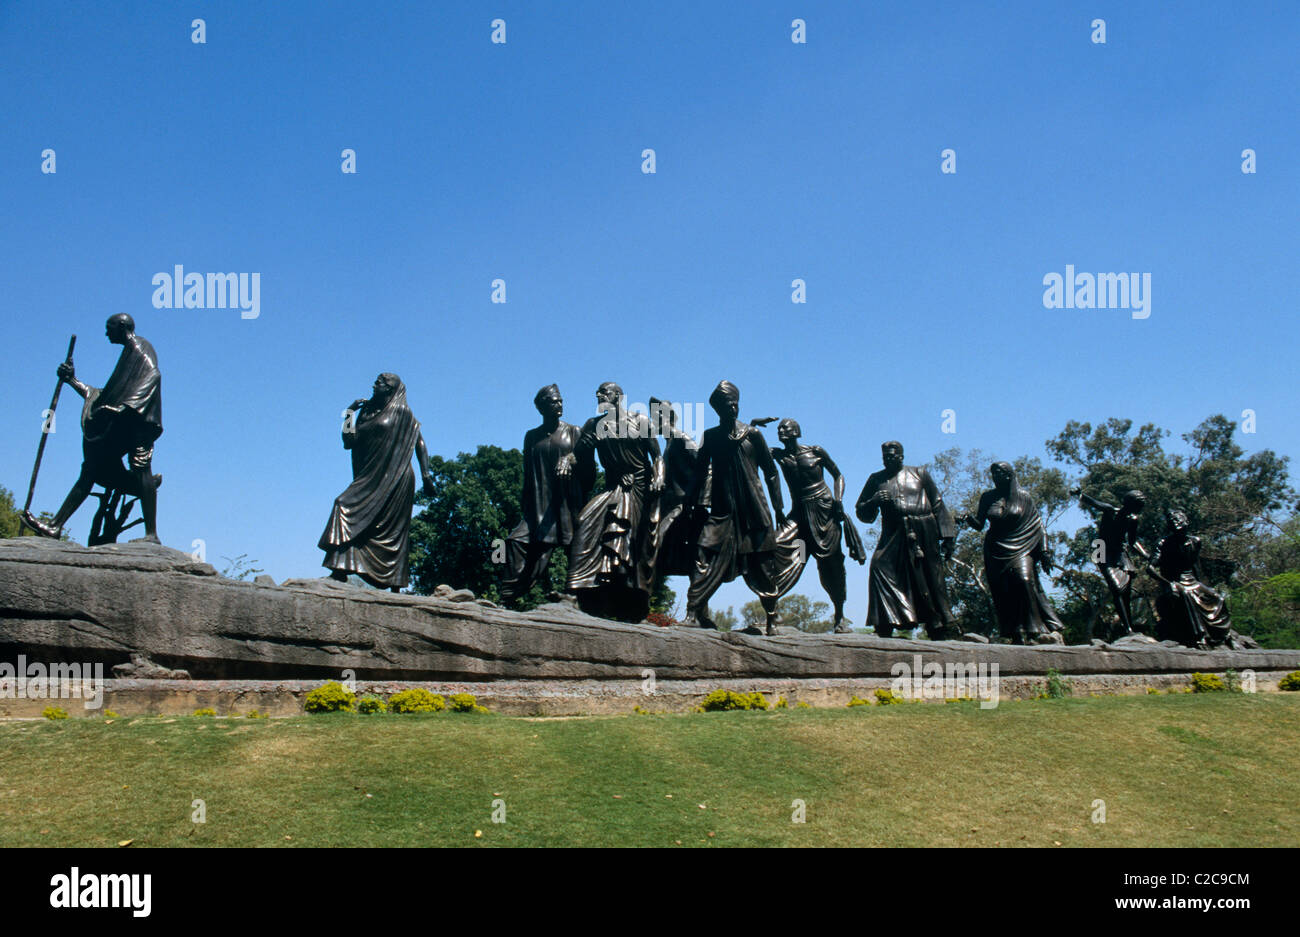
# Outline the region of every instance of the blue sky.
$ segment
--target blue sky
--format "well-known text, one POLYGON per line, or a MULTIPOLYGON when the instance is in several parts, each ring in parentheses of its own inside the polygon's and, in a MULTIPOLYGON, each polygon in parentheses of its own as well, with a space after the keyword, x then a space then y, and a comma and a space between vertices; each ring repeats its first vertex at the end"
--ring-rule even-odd
MULTIPOLYGON (((56 366, 75 331, 79 377, 102 385, 118 352, 103 339, 103 319, 127 311, 157 348, 164 376, 164 435, 157 445, 162 539, 182 549, 203 538, 210 562, 245 553, 278 579, 322 574, 316 541, 350 468, 338 436, 340 410, 385 370, 401 374, 431 450, 448 456, 487 443, 516 447, 537 417, 530 400, 540 385, 559 383, 573 423, 592 413, 597 384, 616 379, 631 397, 702 401, 724 376, 742 388, 741 416, 793 416, 846 470, 850 500, 879 461, 880 441, 901 438, 912 462, 954 445, 1002 458, 1038 454, 1067 421, 1124 416, 1183 432, 1211 413, 1256 410, 1259 430, 1241 445, 1300 454, 1295 397, 1297 207, 1300 203, 1300 8, 1293 3, 810 3, 207 3, 196 0, 91 7, 63 3, 1 2, 0 270, 8 338, 0 481, 22 500, 56 366), (153 309, 151 277, 178 265, 195 272, 260 272, 261 316, 245 321, 236 310, 153 309), (1151 273, 1151 318, 1113 309, 1044 309, 1042 277, 1072 264, 1080 271, 1151 273), (343 148, 357 151, 357 174, 339 172, 343 148), (192 44, 190 20, 206 19, 207 44, 192 44), (790 303, 793 278, 807 281, 807 304, 790 303), (1257 151, 1258 173, 1241 173, 1241 150, 1257 151), (940 173, 942 149, 957 151, 957 173, 940 173), (507 281, 507 303, 490 303, 492 279, 507 281), (806 20, 807 44, 790 42, 793 18, 806 20), (506 20, 507 43, 491 43, 491 20, 506 20), (644 148, 656 149, 657 173, 640 172, 644 148), (942 410, 956 410, 957 433, 941 433, 942 410), (1089 41, 1096 17, 1106 19, 1107 43, 1089 41), (44 149, 56 150, 57 173, 40 172, 44 149), (1020 393, 998 378, 1009 368, 1025 380, 1020 393)), ((54 511, 76 474, 81 446, 67 421, 49 444, 34 506, 54 511)), ((849 617, 864 619, 866 571, 851 565, 849 617)), ((740 604, 750 596, 736 583, 715 604, 740 604)), ((86 506, 70 526, 82 540, 91 516, 86 506)), ((798 590, 822 595, 811 568, 798 590)))

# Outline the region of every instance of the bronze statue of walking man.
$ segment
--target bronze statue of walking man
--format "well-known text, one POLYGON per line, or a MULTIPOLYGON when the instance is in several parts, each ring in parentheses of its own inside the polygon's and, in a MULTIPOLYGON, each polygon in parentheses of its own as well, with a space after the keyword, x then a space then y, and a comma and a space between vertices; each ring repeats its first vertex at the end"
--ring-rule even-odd
POLYGON ((593 496, 582 509, 576 522, 569 552, 567 590, 576 596, 581 609, 593 615, 635 622, 642 621, 648 612, 652 583, 648 577, 653 565, 646 554, 656 545, 650 503, 664 487, 664 466, 657 439, 646 415, 627 412, 624 390, 614 382, 603 382, 596 392, 599 414, 585 422, 570 461, 589 472, 597 454, 605 476, 605 490, 593 496))
POLYGON ((1145 497, 1141 491, 1131 490, 1124 494, 1121 505, 1117 507, 1083 493, 1076 487, 1069 493, 1079 496, 1083 507, 1099 512, 1097 523, 1097 536, 1100 552, 1094 554, 1098 570, 1107 586, 1115 605, 1119 626, 1112 638, 1122 637, 1134 632, 1131 608, 1132 583, 1138 568, 1129 555, 1130 550, 1148 562, 1150 554, 1137 539, 1138 520, 1145 504, 1145 497))
POLYGON ((796 584, 806 560, 806 549, 795 524, 787 524, 776 465, 760 431, 738 419, 739 391, 734 384, 723 380, 708 399, 720 422, 703 433, 697 466, 688 499, 703 514, 694 570, 688 592, 686 623, 705 628, 716 627, 708 615, 708 601, 722 584, 741 576, 758 597, 766 614, 766 633, 775 634, 777 600, 796 584), (775 510, 776 524, 763 493, 765 488, 775 510))
POLYGON ((940 640, 950 637, 952 616, 946 589, 944 561, 951 557, 957 529, 928 470, 904 465, 903 444, 892 440, 881 445, 884 469, 871 474, 856 503, 857 517, 869 525, 881 515, 881 533, 870 563, 867 623, 880 637, 890 637, 896 629, 907 631, 922 625, 931 639, 940 640))
POLYGON ((161 418, 161 378, 154 347, 136 332, 132 317, 124 313, 111 316, 105 325, 108 342, 123 346, 116 365, 104 388, 94 388, 77 379, 70 360, 59 365, 57 375, 85 400, 82 416, 83 442, 83 462, 79 477, 49 525, 25 511, 21 519, 26 526, 45 537, 59 538, 63 527, 98 483, 110 492, 118 492, 139 499, 145 528, 144 541, 158 543, 156 520, 156 491, 163 477, 152 473, 151 464, 155 442, 163 430, 161 418), (122 465, 125 456, 129 467, 122 465))
POLYGON ((524 595, 547 570, 555 548, 567 549, 573 537, 576 519, 582 507, 583 491, 593 483, 585 468, 577 472, 573 471, 573 456, 581 431, 577 426, 563 421, 563 401, 558 385, 550 384, 536 392, 534 404, 542 417, 542 424, 527 431, 523 443, 523 487, 521 499, 522 518, 505 542, 506 564, 500 589, 503 600, 510 602, 524 595))
MULTIPOLYGON (((837 465, 823 447, 801 444, 799 440, 802 434, 799 422, 785 417, 778 425, 778 437, 783 447, 772 451, 776 464, 781 468, 791 495, 791 517, 796 523, 807 550, 807 558, 816 559, 820 581, 834 607, 834 633, 848 633, 850 629, 843 613, 846 596, 845 560, 840 539, 845 541, 851 557, 861 565, 866 562, 865 547, 852 521, 845 516, 842 502, 845 489, 845 480, 837 465), (824 472, 832 475, 834 491, 825 483, 824 472)), ((771 420, 754 420, 754 425, 763 425, 771 420)))

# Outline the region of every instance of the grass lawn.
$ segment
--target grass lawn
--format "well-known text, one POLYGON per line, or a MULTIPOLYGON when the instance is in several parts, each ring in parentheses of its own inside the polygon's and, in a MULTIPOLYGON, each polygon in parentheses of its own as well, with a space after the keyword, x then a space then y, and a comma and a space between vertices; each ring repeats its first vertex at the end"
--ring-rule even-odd
POLYGON ((1016 846, 1295 846, 1300 837, 1300 694, 1224 694, 1013 701, 986 712, 971 704, 926 704, 844 709, 543 719, 459 714, 361 716, 344 714, 265 720, 190 717, 104 718, 0 723, 0 845, 7 846, 223 846, 784 846, 1016 846), (191 822, 195 798, 206 804, 206 823, 191 822), (791 822, 796 798, 806 803, 806 823, 791 822), (493 800, 505 801, 505 823, 492 823, 493 800), (1105 801, 1106 823, 1092 823, 1095 800, 1105 801))

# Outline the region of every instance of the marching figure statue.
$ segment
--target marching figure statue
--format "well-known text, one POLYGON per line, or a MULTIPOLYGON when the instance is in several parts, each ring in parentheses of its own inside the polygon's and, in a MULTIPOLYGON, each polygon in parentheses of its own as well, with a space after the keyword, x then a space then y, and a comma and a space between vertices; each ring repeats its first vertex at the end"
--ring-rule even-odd
POLYGON ((1171 510, 1167 519, 1168 534, 1159 544, 1155 558, 1148 566, 1149 573, 1161 583, 1162 591, 1156 602, 1155 609, 1158 622, 1157 637, 1161 640, 1172 640, 1186 646, 1198 648, 1233 647, 1231 624, 1225 599, 1203 582, 1204 576, 1200 568, 1201 538, 1190 535, 1187 516, 1182 510, 1171 510))
POLYGON ((775 634, 777 600, 794 586, 805 563, 806 549, 795 524, 786 522, 778 473, 768 446, 758 430, 738 420, 739 390, 728 381, 721 381, 708 400, 718 416, 720 424, 703 432, 699 460, 688 500, 703 514, 694 570, 688 592, 686 623, 706 628, 716 628, 708 615, 708 601, 722 584, 741 576, 758 596, 766 615, 766 633, 775 634), (763 491, 765 485, 776 514, 776 526, 763 491))
POLYGON ((664 468, 657 440, 646 415, 626 412, 626 399, 620 385, 605 381, 596 391, 600 414, 585 421, 575 451, 565 459, 560 472, 571 472, 574 465, 591 466, 594 454, 598 454, 605 479, 605 489, 584 506, 578 518, 570 547, 567 590, 576 595, 580 607, 591 615, 640 622, 648 612, 652 583, 647 577, 652 566, 645 555, 653 543, 653 529, 646 523, 648 501, 664 487, 664 468))
POLYGON ((355 400, 348 409, 342 433, 344 448, 351 451, 354 480, 336 500, 318 546, 325 551, 323 566, 332 570, 331 578, 344 582, 353 573, 374 587, 399 591, 408 584, 408 544, 416 480, 410 463, 413 453, 419 462, 425 493, 432 494, 433 482, 428 465, 428 455, 418 422, 407 405, 405 385, 397 375, 383 372, 374 382, 372 398, 355 400))
MULTIPOLYGON (((846 482, 836 464, 821 446, 800 445, 801 429, 797 421, 785 417, 778 425, 778 437, 783 447, 771 453, 782 471, 791 495, 791 517, 798 525, 799 535, 806 545, 809 557, 816 560, 820 581, 834 607, 834 633, 848 633, 850 629, 843 613, 846 596, 845 560, 840 538, 847 544, 850 556, 861 565, 866 561, 865 549, 854 524, 845 516, 842 503, 846 482), (823 478, 826 471, 832 475, 834 493, 823 478)), ((753 421, 756 426, 770 422, 770 418, 753 421)))
POLYGON ((1119 625, 1112 639, 1133 633, 1131 606, 1132 583, 1137 567, 1130 558, 1128 550, 1135 552, 1144 560, 1150 560, 1149 552, 1137 541, 1138 518, 1145 504, 1145 498, 1141 491, 1131 489, 1123 497, 1121 506, 1117 507, 1082 493, 1078 487, 1069 493, 1080 496, 1081 506, 1101 512, 1097 522, 1097 535, 1101 552, 1095 556, 1099 572, 1106 584, 1116 607, 1119 625))
POLYGON ((128 314, 115 314, 106 321, 106 334, 109 342, 123 346, 117 363, 104 388, 94 388, 77 379, 70 358, 57 368, 58 377, 85 399, 82 415, 83 443, 83 462, 80 475, 50 524, 46 524, 24 511, 23 524, 40 534, 58 539, 63 527, 98 483, 106 489, 103 505, 115 503, 114 496, 123 494, 139 499, 146 534, 143 540, 158 544, 156 524, 156 491, 163 477, 152 473, 151 464, 155 442, 163 430, 161 418, 161 379, 155 350, 147 340, 136 334, 134 321, 128 314), (129 468, 123 466, 123 456, 128 459, 129 468))
POLYGON ((932 478, 926 468, 905 466, 902 443, 891 441, 881 445, 884 469, 871 474, 856 503, 857 517, 869 525, 881 515, 881 534, 870 563, 867 623, 879 636, 890 637, 896 629, 910 630, 923 625, 931 639, 948 638, 952 619, 944 578, 944 561, 951 556, 957 529, 932 478))
POLYGON ((1001 635, 1017 644, 1059 643, 1063 625, 1041 586, 1037 566, 1050 573, 1052 563, 1042 521, 1032 497, 1017 482, 1013 466, 1006 462, 996 462, 989 469, 995 486, 981 495, 975 516, 964 515, 957 520, 977 531, 982 530, 987 519, 990 527, 984 541, 984 559, 986 575, 1001 635))
POLYGON ((526 432, 523 444, 523 488, 521 500, 522 519, 506 540, 506 563, 501 589, 502 598, 508 602, 524 595, 547 570, 553 550, 567 548, 572 540, 576 519, 582 506, 582 493, 592 482, 571 471, 572 457, 580 436, 579 428, 560 419, 563 414, 563 401, 559 388, 552 384, 540 389, 535 396, 534 403, 542 417, 542 423, 526 432))
POLYGON ((694 479, 699 457, 699 444, 678 427, 676 410, 671 403, 650 397, 652 429, 665 439, 663 452, 664 486, 652 509, 653 541, 646 553, 646 561, 650 568, 645 576, 652 583, 660 576, 690 576, 693 572, 697 534, 692 511, 686 500, 694 479))

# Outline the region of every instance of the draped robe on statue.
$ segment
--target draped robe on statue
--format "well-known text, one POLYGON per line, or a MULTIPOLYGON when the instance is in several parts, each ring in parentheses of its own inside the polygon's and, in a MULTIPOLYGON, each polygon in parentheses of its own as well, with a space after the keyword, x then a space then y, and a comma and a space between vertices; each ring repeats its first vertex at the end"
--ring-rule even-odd
POLYGON ((132 468, 141 469, 150 463, 154 443, 163 431, 161 416, 161 378, 155 351, 149 341, 131 333, 127 339, 114 370, 103 388, 88 390, 82 412, 83 455, 93 480, 107 488, 139 494, 137 483, 123 469, 121 458, 129 455, 132 468))
POLYGON ((1216 647, 1226 643, 1231 646, 1231 623, 1225 599, 1199 579, 1198 575, 1201 539, 1193 536, 1181 538, 1170 536, 1161 541, 1153 564, 1165 581, 1155 606, 1158 622, 1157 635, 1162 640, 1172 640, 1189 647, 1216 647))
POLYGON ((1045 547, 1045 534, 1041 518, 1031 497, 1017 487, 1010 495, 1004 498, 996 491, 986 492, 981 498, 977 517, 981 523, 986 517, 990 525, 984 541, 984 560, 987 579, 1001 635, 1018 643, 1031 644, 1037 636, 1050 632, 1063 630, 1063 626, 1040 584, 1036 562, 1045 547))
POLYGON ((720 426, 704 431, 697 471, 708 473, 708 515, 699 534, 696 567, 688 593, 689 607, 705 604, 719 586, 741 575, 750 589, 762 599, 775 600, 795 586, 806 560, 806 550, 794 520, 776 530, 764 491, 764 475, 776 473, 769 447, 759 431, 739 421, 731 432, 720 426))
POLYGON ((421 427, 407 405, 405 385, 401 383, 377 413, 368 403, 357 413, 353 429, 344 428, 343 443, 351 451, 354 480, 336 500, 318 546, 327 553, 322 565, 332 570, 359 575, 370 584, 380 588, 405 587, 408 582, 408 544, 416 477, 411 464, 421 427))
POLYGON ((675 437, 667 441, 664 454, 665 474, 665 487, 653 504, 650 520, 652 541, 645 553, 643 563, 647 568, 641 575, 651 583, 658 574, 690 576, 694 565, 696 532, 693 515, 686 503, 687 493, 691 487, 698 460, 698 446, 682 437, 675 437))
POLYGON ((868 523, 873 521, 878 509, 882 516, 880 537, 870 562, 867 623, 881 636, 890 636, 895 629, 910 630, 924 624, 931 636, 944 631, 953 619, 946 592, 940 540, 956 536, 955 524, 926 468, 904 466, 894 475, 883 469, 870 476, 856 504, 859 516, 868 523), (881 487, 888 490, 894 499, 880 508, 866 503, 881 487))
POLYGON ((557 475, 557 468, 561 459, 574 453, 580 436, 579 427, 560 420, 555 429, 548 432, 544 425, 529 430, 525 436, 523 450, 524 481, 521 501, 522 519, 506 540, 506 563, 501 590, 504 599, 512 599, 526 593, 548 567, 553 549, 570 545, 582 500, 582 490, 590 485, 582 465, 566 476, 557 475))
POLYGON ((648 577, 653 565, 646 561, 654 542, 654 529, 646 507, 651 498, 650 487, 659 448, 644 414, 622 414, 621 419, 613 412, 586 421, 575 454, 578 466, 586 465, 597 453, 605 476, 605 490, 591 498, 579 515, 569 553, 568 589, 577 594, 581 604, 590 598, 583 594, 595 589, 607 592, 612 604, 588 609, 639 621, 647 612, 652 583, 648 577))

